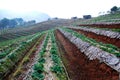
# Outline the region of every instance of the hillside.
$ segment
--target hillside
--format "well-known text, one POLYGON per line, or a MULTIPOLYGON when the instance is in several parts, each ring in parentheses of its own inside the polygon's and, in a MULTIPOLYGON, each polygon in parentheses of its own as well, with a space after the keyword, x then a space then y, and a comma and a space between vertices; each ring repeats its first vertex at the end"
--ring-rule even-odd
POLYGON ((16 38, 21 36, 25 36, 33 34, 37 32, 41 32, 47 30, 57 27, 64 26, 65 25, 66 26, 71 25, 74 21, 74 20, 60 19, 56 20, 51 20, 38 23, 31 26, 15 28, 2 30, 0 32, 0 41, 2 41, 16 38))
POLYGON ((103 15, 96 17, 91 18, 93 19, 85 19, 87 20, 84 19, 76 21, 75 25, 76 23, 76 25, 81 24, 113 24, 111 23, 116 24, 120 22, 120 13, 116 13, 114 14, 109 14, 103 15))
POLYGON ((0 31, 0 80, 120 80, 120 16, 119 14, 109 15, 111 14, 107 15, 101 16, 87 20, 83 19, 60 19, 50 20, 35 24, 31 26, 22 27, 10 29, 5 29, 7 30, 0 31))
POLYGON ((2 19, 6 17, 6 18, 11 19, 17 17, 15 18, 19 17, 23 18, 25 21, 36 20, 37 23, 40 22, 48 20, 48 18, 49 18, 51 17, 47 14, 41 12, 33 11, 28 11, 25 13, 16 12, 16 14, 14 11, 4 10, 0 9, 1 15, 0 14, 0 19, 2 19))

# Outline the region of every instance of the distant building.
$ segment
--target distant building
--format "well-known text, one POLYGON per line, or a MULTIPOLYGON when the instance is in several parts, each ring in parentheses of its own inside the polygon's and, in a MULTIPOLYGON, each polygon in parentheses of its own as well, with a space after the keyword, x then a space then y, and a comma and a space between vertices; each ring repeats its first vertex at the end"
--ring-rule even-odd
POLYGON ((77 19, 77 17, 71 17, 71 19, 77 19))
POLYGON ((86 19, 91 19, 91 15, 84 15, 83 18, 86 19))

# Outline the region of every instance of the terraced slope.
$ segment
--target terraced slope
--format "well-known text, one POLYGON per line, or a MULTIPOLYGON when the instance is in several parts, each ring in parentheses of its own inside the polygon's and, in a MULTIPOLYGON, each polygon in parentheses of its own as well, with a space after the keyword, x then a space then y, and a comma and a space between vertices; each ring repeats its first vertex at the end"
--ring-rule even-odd
MULTIPOLYGON (((93 26, 93 24, 90 24, 91 26, 72 26, 73 22, 77 21, 77 19, 75 20, 65 20, 60 19, 56 20, 52 20, 44 22, 28 27, 21 28, 20 30, 17 30, 18 28, 12 30, 8 30, 7 32, 1 34, 0 37, 1 41, 0 42, 0 80, 120 80, 120 29, 118 24, 117 28, 113 28, 116 24, 109 24, 107 23, 103 24, 103 23, 96 26, 93 26)), ((88 25, 88 23, 83 24, 88 25)))
POLYGON ((113 14, 109 14, 103 15, 96 17, 91 18, 93 19, 84 19, 78 20, 74 23, 77 25, 82 25, 80 24, 86 25, 93 24, 97 24, 104 25, 105 24, 104 28, 106 25, 113 24, 119 24, 120 22, 120 13, 115 13, 113 14))
POLYGON ((96 30, 96 28, 84 27, 68 27, 80 33, 85 35, 98 41, 99 42, 103 42, 107 44, 112 44, 118 47, 119 49, 120 47, 120 33, 116 31, 106 30, 97 28, 96 30))
POLYGON ((12 73, 13 72, 17 69, 19 73, 14 74, 16 75, 14 76, 19 75, 17 74, 21 73, 21 70, 18 70, 20 69, 18 68, 22 69, 24 67, 21 67, 21 63, 22 65, 25 61, 28 62, 29 62, 29 58, 30 60, 29 56, 34 52, 37 45, 38 45, 37 40, 38 42, 43 38, 41 38, 43 34, 38 34, 40 35, 37 35, 34 37, 21 44, 16 48, 14 49, 16 50, 14 50, 5 56, 4 58, 0 59, 0 79, 4 79, 8 78, 9 80, 8 74, 10 76, 12 73))
POLYGON ((0 30, 0 42, 7 40, 13 39, 17 38, 21 36, 26 36, 34 34, 38 32, 40 32, 51 29, 57 27, 65 25, 68 26, 74 22, 74 20, 64 19, 59 19, 57 20, 51 20, 39 23, 36 24, 31 26, 23 27, 14 28, 10 29, 0 30))
POLYGON ((65 51, 65 55, 64 53, 63 55, 65 62, 65 64, 67 68, 68 74, 69 74, 71 79, 74 80, 111 80, 109 79, 114 80, 118 80, 119 75, 119 71, 120 65, 119 67, 120 62, 119 64, 119 59, 113 55, 107 53, 101 50, 99 50, 99 48, 92 46, 87 43, 83 42, 81 42, 81 40, 75 37, 69 33, 64 31, 60 29, 60 30, 56 32, 59 43, 60 41, 61 47, 63 47, 65 51), (114 66, 113 65, 117 64, 118 65, 114 66))

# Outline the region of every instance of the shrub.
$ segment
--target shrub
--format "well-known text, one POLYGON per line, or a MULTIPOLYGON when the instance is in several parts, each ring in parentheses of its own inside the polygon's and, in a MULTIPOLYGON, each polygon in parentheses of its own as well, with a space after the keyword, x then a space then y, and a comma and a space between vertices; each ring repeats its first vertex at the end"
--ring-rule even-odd
POLYGON ((40 63, 45 63, 45 59, 43 58, 41 58, 37 61, 40 63))
POLYGON ((40 74, 45 70, 42 68, 44 68, 43 64, 39 63, 38 63, 34 65, 34 70, 40 74))
POLYGON ((6 54, 7 53, 4 52, 0 53, 0 59, 6 56, 6 54))
POLYGON ((62 73, 63 70, 61 66, 57 65, 53 65, 55 66, 51 67, 51 71, 52 71, 58 74, 58 73, 62 73))

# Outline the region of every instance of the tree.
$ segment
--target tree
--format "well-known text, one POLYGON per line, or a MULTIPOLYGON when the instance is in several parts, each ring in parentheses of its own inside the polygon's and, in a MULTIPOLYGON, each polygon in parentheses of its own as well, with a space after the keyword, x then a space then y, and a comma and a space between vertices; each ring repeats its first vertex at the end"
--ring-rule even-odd
POLYGON ((3 19, 2 19, 0 23, 1 23, 0 26, 0 27, 4 29, 5 28, 9 25, 9 19, 5 18, 3 19))
POLYGON ((113 13, 117 12, 118 8, 117 6, 113 6, 111 9, 111 13, 113 13))
POLYGON ((17 23, 15 19, 13 19, 9 21, 9 27, 13 28, 14 27, 18 24, 17 23))
POLYGON ((21 18, 15 18, 15 19, 17 23, 17 25, 23 25, 24 24, 24 20, 21 18))

